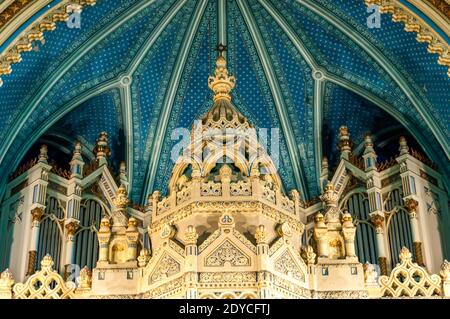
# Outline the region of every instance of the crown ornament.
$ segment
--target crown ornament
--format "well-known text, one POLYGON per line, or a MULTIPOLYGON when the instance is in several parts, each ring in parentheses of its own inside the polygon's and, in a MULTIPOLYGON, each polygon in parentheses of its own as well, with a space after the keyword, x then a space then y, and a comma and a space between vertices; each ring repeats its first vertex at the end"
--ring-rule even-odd
POLYGON ((227 67, 227 62, 223 55, 223 52, 226 51, 226 46, 219 44, 217 48, 219 52, 219 56, 216 60, 216 66, 214 76, 210 76, 208 79, 208 85, 210 89, 214 92, 214 102, 218 100, 223 99, 231 101, 231 97, 230 92, 235 86, 236 81, 234 76, 229 75, 227 67))
POLYGON ((402 247, 402 248, 399 255, 401 261, 403 262, 412 260, 412 255, 408 248, 404 247, 402 247))
POLYGON ((113 200, 113 202, 116 208, 122 209, 126 208, 129 204, 128 194, 124 185, 122 183, 119 188, 116 194, 116 196, 113 200))
POLYGON ((334 187, 333 183, 329 181, 325 187, 324 188, 324 192, 321 196, 322 201, 324 201, 327 207, 336 207, 338 202, 339 196, 334 187))
POLYGON ((14 284, 14 280, 13 275, 9 269, 8 268, 0 274, 0 291, 3 287, 3 289, 11 289, 14 284))
POLYGON ((52 256, 48 254, 46 255, 45 255, 41 262, 41 269, 44 270, 51 271, 53 268, 54 262, 52 256))

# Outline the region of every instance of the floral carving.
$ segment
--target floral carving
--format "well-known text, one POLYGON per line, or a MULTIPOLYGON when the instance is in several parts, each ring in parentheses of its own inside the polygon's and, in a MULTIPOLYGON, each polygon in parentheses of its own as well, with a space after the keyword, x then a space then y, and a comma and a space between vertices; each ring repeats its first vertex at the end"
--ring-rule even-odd
POLYGON ((252 194, 251 191, 251 183, 243 181, 238 181, 238 182, 230 184, 230 192, 232 196, 248 196, 252 194))
POLYGON ((180 264, 173 258, 168 254, 166 252, 161 258, 150 277, 149 278, 149 284, 155 283, 156 282, 167 278, 176 274, 180 272, 180 264))
POLYGON ((288 252, 290 251, 285 251, 275 262, 275 270, 288 276, 300 281, 305 281, 305 274, 299 267, 296 263, 293 256, 288 252))
POLYGON ((231 283, 256 282, 257 278, 256 272, 202 272, 199 277, 199 283, 231 283))
POLYGON ((400 254, 401 263, 394 268, 389 276, 381 276, 379 280, 381 287, 382 296, 387 297, 412 297, 421 296, 425 297, 438 296, 441 294, 441 279, 437 274, 429 275, 426 270, 415 263, 412 262, 412 255, 406 247, 402 247, 400 254))
POLYGON ((57 271, 53 269, 54 262, 50 255, 46 255, 41 262, 41 270, 30 276, 25 283, 18 283, 13 287, 14 297, 16 299, 70 299, 74 297, 74 293, 76 286, 74 282, 64 282, 63 278, 59 275, 57 271))
POLYGON ((208 181, 210 182, 202 183, 201 188, 201 195, 204 196, 220 196, 222 193, 222 184, 220 183, 216 183, 212 181, 208 181))
POLYGON ((216 267, 222 267, 227 264, 231 266, 251 266, 250 257, 245 254, 230 241, 226 239, 221 245, 208 256, 205 259, 205 266, 216 267))

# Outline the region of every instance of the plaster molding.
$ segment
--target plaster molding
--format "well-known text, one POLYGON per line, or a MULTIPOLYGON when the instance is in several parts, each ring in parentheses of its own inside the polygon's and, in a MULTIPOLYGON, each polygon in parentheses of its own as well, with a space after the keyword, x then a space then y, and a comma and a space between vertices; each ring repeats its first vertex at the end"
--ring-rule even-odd
POLYGON ((311 0, 295 0, 301 5, 305 7, 324 19, 333 26, 345 34, 353 41, 369 54, 386 72, 406 95, 421 117, 430 129, 443 149, 443 150, 448 157, 450 153, 450 147, 446 135, 441 128, 441 125, 435 121, 429 113, 423 100, 411 87, 411 86, 393 63, 389 61, 385 55, 365 38, 350 26, 350 25, 334 15, 322 6, 311 0))
MULTIPOLYGON (((56 27, 56 22, 66 22, 69 18, 70 9, 69 5, 74 5, 70 0, 64 0, 48 10, 27 27, 8 45, 0 53, 0 76, 11 74, 12 70, 11 65, 15 63, 19 63, 22 59, 21 54, 32 50, 32 43, 36 41, 44 42, 44 32, 49 31, 53 31, 56 27)), ((3 43, 17 30, 34 14, 46 7, 49 1, 47 0, 38 2, 8 23, 6 29, 2 30, 2 35, 0 38, 0 43, 3 43)), ((85 7, 95 5, 96 0, 83 0, 78 2, 80 10, 85 7)), ((2 81, 0 77, 0 86, 2 85, 2 81)))
MULTIPOLYGON (((417 33, 416 40, 419 42, 424 42, 428 43, 427 51, 430 53, 439 55, 438 62, 441 65, 448 67, 448 75, 450 78, 450 47, 446 40, 442 38, 436 30, 406 6, 402 4, 397 0, 365 0, 365 5, 376 5, 380 6, 380 13, 389 13, 392 17, 392 22, 400 22, 404 24, 406 32, 413 32, 417 33)), ((448 36, 450 32, 448 21, 443 30, 448 36)), ((426 16, 428 12, 423 12, 424 8, 422 3, 422 11, 426 16)))

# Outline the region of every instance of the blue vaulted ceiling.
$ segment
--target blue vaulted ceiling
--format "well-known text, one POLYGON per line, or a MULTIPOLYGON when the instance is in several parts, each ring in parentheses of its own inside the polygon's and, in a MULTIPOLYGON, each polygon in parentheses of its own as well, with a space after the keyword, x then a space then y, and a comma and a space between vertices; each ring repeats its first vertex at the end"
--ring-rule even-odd
POLYGON ((411 136, 448 178, 450 81, 445 67, 438 66, 435 55, 427 53, 426 46, 415 41, 415 35, 404 31, 402 26, 383 16, 380 30, 366 27, 367 12, 363 1, 333 0, 207 0, 203 1, 185 0, 98 0, 96 5, 82 11, 82 29, 70 29, 61 22, 55 31, 45 34, 45 42, 23 56, 23 62, 14 65, 12 75, 3 78, 4 84, 0 89, 0 132, 4 137, 0 142, 0 171, 8 173, 39 148, 35 144, 52 140, 66 153, 71 140, 80 140, 87 148, 93 145, 99 132, 105 130, 110 134, 112 152, 111 165, 116 169, 121 160, 127 163, 133 201, 144 203, 151 191, 158 189, 165 192, 172 166, 171 151, 181 137, 173 133, 176 128, 189 128, 211 105, 211 93, 207 86, 207 76, 213 72, 216 43, 223 41, 228 45, 227 57, 230 71, 238 78, 232 102, 259 129, 278 129, 280 137, 279 171, 286 190, 298 188, 306 199, 316 196, 319 191, 317 168, 320 164, 320 155, 327 155, 333 163, 336 158, 336 137, 339 126, 348 125, 358 151, 365 131, 371 131, 383 145, 378 148, 381 160, 393 156, 397 146, 389 147, 400 134, 411 136), (314 79, 312 75, 318 69, 324 76, 321 80, 314 79), (348 26, 356 36, 344 31, 348 26))

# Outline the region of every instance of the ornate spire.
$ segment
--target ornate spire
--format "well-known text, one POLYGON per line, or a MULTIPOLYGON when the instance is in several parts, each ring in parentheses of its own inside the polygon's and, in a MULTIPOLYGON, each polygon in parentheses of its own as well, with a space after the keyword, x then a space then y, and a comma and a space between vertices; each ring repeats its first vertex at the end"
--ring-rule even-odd
POLYGON ((99 167, 100 166, 107 164, 107 159, 110 155, 110 149, 108 143, 108 133, 106 132, 101 132, 96 142, 96 145, 93 151, 93 152, 96 156, 98 163, 99 167))
POLYGON ((330 180, 324 188, 324 191, 322 195, 321 196, 322 201, 324 201, 327 207, 337 207, 337 204, 339 197, 338 193, 335 190, 333 183, 330 180))
POLYGON ((400 155, 408 154, 409 152, 409 147, 408 147, 406 138, 403 136, 401 136, 399 140, 399 149, 400 155))
POLYGON ((117 192, 116 191, 116 196, 113 200, 113 202, 116 207, 117 208, 121 209, 125 209, 128 206, 129 202, 127 190, 123 184, 121 184, 117 192))
POLYGON ((83 161, 82 156, 82 146, 80 142, 78 140, 75 144, 73 154, 72 160, 78 160, 83 161))
POLYGON ((345 158, 348 160, 351 153, 352 142, 350 138, 350 134, 347 126, 341 126, 339 129, 339 140, 338 147, 341 153, 341 158, 345 158))
POLYGON ((235 77, 228 74, 227 62, 223 55, 223 53, 226 49, 225 45, 219 44, 217 48, 219 55, 216 61, 216 68, 213 76, 210 76, 208 80, 208 87, 215 93, 213 98, 214 104, 210 111, 203 117, 202 122, 205 129, 228 129, 247 129, 251 127, 246 118, 232 105, 230 92, 235 86, 235 77))
POLYGON ((72 159, 70 163, 71 169, 71 176, 73 177, 77 177, 81 178, 83 174, 83 171, 84 161, 82 157, 82 147, 80 142, 76 142, 74 148, 72 159))
POLYGON ((231 97, 230 92, 235 86, 235 77, 230 75, 229 74, 227 68, 227 62, 223 55, 223 52, 226 51, 226 46, 220 43, 217 47, 218 52, 219 50, 219 55, 216 61, 216 67, 214 76, 210 76, 208 80, 208 85, 210 89, 214 92, 214 101, 224 99, 231 102, 231 97))
POLYGON ((37 160, 41 163, 43 163, 47 164, 48 162, 48 149, 46 145, 42 145, 40 149, 39 160, 37 160))
POLYGON ((373 147, 374 146, 372 138, 369 132, 365 136, 365 149, 364 154, 373 153, 375 153, 375 151, 373 147))
POLYGON ((365 136, 365 148, 363 156, 364 160, 365 168, 366 171, 371 170, 376 170, 376 166, 377 156, 373 146, 374 146, 372 138, 369 132, 365 136))

